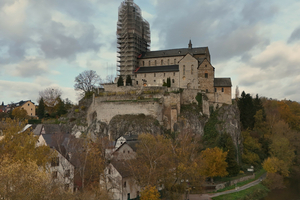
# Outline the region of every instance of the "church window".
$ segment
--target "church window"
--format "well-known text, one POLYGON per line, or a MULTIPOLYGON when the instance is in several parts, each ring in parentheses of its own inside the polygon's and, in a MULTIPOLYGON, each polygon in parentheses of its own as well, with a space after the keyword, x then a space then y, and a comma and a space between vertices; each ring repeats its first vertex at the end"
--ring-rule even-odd
POLYGON ((172 83, 175 83, 175 81, 176 80, 172 79, 172 83))
POLYGON ((193 65, 191 65, 191 74, 193 74, 193 65))
POLYGON ((161 65, 163 65, 163 60, 161 60, 161 65))
POLYGON ((124 188, 126 188, 126 180, 123 185, 124 188))
POLYGON ((208 78, 208 73, 205 73, 205 78, 208 78))
POLYGON ((138 81, 136 81, 136 85, 138 85, 138 81))
POLYGON ((183 65, 183 75, 185 75, 185 65, 183 65))
POLYGON ((224 92, 224 88, 222 88, 222 92, 224 92))

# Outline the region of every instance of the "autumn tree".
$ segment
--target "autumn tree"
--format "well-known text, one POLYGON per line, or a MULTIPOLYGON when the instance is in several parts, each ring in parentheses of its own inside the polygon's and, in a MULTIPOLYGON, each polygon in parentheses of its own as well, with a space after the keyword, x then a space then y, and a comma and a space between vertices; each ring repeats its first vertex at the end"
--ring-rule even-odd
POLYGON ((155 186, 148 186, 146 187, 142 190, 140 199, 143 200, 158 200, 160 199, 160 195, 158 191, 155 186))
POLYGON ((228 165, 226 161, 227 153, 228 152, 223 152, 222 150, 217 147, 216 147, 212 149, 208 148, 205 150, 201 152, 201 158, 199 163, 200 167, 199 166, 200 173, 204 176, 210 177, 211 178, 211 182, 213 182, 213 177, 214 177, 218 176, 223 177, 228 175, 228 173, 226 170, 226 169, 228 165))
POLYGON ((243 141, 243 147, 242 162, 246 164, 251 165, 257 166, 261 165, 262 160, 260 159, 264 159, 264 155, 262 153, 261 144, 259 143, 257 138, 252 138, 249 131, 242 131, 243 141))
POLYGON ((65 200, 70 199, 74 199, 73 195, 62 190, 61 189, 62 185, 52 182, 50 174, 40 168, 34 161, 28 160, 25 162, 19 160, 15 161, 12 160, 8 157, 4 157, 0 165, 0 197, 3 199, 28 199, 51 200, 60 199, 65 200))
POLYGON ((145 187, 151 185, 151 186, 156 185, 162 184, 163 178, 168 178, 171 172, 170 168, 172 160, 170 159, 171 151, 171 141, 165 138, 161 135, 154 136, 150 134, 140 134, 139 137, 139 143, 135 146, 137 146, 137 153, 136 158, 128 161, 129 167, 132 172, 134 177, 138 182, 141 187, 145 187))
POLYGON ((0 163, 3 158, 6 157, 13 161, 20 161, 24 162, 31 161, 35 162, 37 165, 46 167, 46 164, 51 160, 52 154, 50 149, 48 146, 44 146, 36 147, 36 143, 38 139, 29 129, 23 131, 23 129, 27 123, 27 121, 22 121, 22 122, 17 119, 10 119, 8 118, 1 122, 5 125, 3 125, 3 137, 0 141, 0 163))
POLYGON ((195 136, 189 130, 181 133, 176 137, 166 138, 165 136, 159 135, 143 134, 139 135, 139 141, 137 145, 137 153, 136 158, 128 161, 128 166, 134 177, 138 182, 141 187, 164 185, 164 195, 170 199, 176 199, 183 194, 189 185, 197 186, 202 183, 203 179, 198 169, 200 156, 199 152, 201 148, 199 136, 195 136), (186 180, 183 182, 180 180, 186 180))
POLYGON ((75 79, 75 83, 74 87, 76 91, 81 91, 81 95, 87 97, 91 96, 91 95, 94 91, 100 84, 101 83, 101 79, 99 75, 95 72, 97 71, 89 70, 85 70, 85 71, 79 74, 75 79))
POLYGON ((18 107, 14 109, 13 108, 12 115, 13 117, 17 119, 24 120, 27 116, 28 115, 26 110, 19 107, 18 107))
POLYGON ((269 173, 278 173, 286 177, 289 175, 289 168, 288 164, 283 161, 284 160, 279 160, 278 158, 274 157, 268 157, 263 163, 263 168, 269 173))

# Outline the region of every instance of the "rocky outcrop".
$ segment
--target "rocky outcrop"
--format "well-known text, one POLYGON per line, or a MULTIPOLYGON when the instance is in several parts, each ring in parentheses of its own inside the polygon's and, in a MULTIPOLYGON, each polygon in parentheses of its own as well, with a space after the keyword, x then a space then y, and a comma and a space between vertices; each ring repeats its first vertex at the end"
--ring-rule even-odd
POLYGON ((223 122, 216 125, 216 128, 219 134, 226 133, 228 133, 231 137, 236 148, 241 147, 242 143, 241 131, 240 122, 240 113, 238 108, 237 105, 233 104, 235 105, 225 105, 221 107, 218 111, 218 117, 217 115, 218 121, 223 122))
POLYGON ((175 123, 173 128, 175 132, 190 131, 196 134, 200 134, 202 136, 204 133, 204 128, 206 121, 207 123, 208 118, 202 114, 197 107, 197 105, 195 104, 190 104, 192 105, 184 106, 182 107, 180 116, 178 118, 177 123, 175 123))
POLYGON ((109 124, 108 128, 108 132, 111 138, 111 139, 115 139, 123 135, 138 135, 143 133, 158 134, 162 134, 163 130, 158 121, 153 117, 149 115, 140 114, 138 115, 118 115, 112 118, 112 119, 109 124))

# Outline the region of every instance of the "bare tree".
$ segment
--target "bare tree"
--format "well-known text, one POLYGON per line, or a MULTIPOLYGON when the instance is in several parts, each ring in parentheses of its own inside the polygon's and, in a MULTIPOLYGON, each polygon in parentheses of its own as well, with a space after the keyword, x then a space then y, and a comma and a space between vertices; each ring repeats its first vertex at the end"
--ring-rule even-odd
POLYGON ((49 107, 53 107, 58 104, 60 96, 62 95, 62 93, 61 89, 53 87, 48 87, 50 88, 47 88, 39 92, 40 98, 38 99, 43 98, 45 104, 49 107))
POLYGON ((95 90, 96 86, 100 84, 101 80, 100 76, 98 76, 96 72, 92 70, 86 70, 78 75, 75 79, 75 83, 74 87, 76 91, 77 90, 81 91, 84 95, 89 94, 95 90))

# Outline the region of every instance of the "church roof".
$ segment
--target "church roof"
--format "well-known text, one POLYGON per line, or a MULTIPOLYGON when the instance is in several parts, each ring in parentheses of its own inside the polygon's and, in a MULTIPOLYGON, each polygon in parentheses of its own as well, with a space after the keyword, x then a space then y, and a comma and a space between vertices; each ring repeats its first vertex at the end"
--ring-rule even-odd
POLYGON ((163 66, 147 67, 140 67, 136 69, 135 73, 147 73, 164 72, 175 72, 179 71, 179 65, 169 65, 167 66, 163 66))
POLYGON ((230 87, 232 86, 231 82, 231 78, 214 78, 214 87, 230 87))
POLYGON ((208 48, 209 47, 200 47, 196 48, 187 48, 173 49, 167 50, 153 51, 149 51, 142 54, 141 59, 150 58, 165 57, 182 56, 187 55, 185 54, 189 53, 194 55, 205 54, 208 48))

